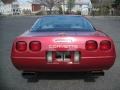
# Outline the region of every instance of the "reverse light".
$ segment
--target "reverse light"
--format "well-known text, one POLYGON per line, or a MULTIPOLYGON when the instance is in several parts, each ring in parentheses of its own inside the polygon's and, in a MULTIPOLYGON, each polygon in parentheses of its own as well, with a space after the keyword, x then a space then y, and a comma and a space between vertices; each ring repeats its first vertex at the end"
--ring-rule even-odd
POLYGON ((47 54, 47 59, 48 63, 52 63, 52 52, 50 50, 47 54))
POLYGON ((16 50, 20 51, 23 52, 21 51, 26 51, 27 47, 27 43, 24 41, 20 41, 16 42, 16 50))
POLYGON ((98 46, 97 42, 93 40, 88 40, 90 41, 87 41, 85 46, 86 50, 93 51, 97 49, 98 47, 98 46))
POLYGON ((111 42, 107 40, 104 40, 100 42, 100 49, 103 50, 107 50, 111 49, 111 42))
POLYGON ((75 53, 74 51, 74 61, 75 63, 79 63, 80 59, 80 53, 76 51, 75 53))
POLYGON ((30 41, 29 47, 31 51, 39 51, 41 48, 41 43, 38 41, 32 41, 31 43, 30 41))

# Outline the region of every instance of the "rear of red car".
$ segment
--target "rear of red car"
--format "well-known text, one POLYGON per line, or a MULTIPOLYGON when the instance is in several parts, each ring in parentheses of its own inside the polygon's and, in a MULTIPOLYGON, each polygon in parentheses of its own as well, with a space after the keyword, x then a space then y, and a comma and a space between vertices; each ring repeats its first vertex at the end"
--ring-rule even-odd
POLYGON ((74 72, 83 71, 97 71, 106 70, 110 68, 114 63, 116 55, 115 56, 115 51, 114 44, 111 38, 103 33, 99 31, 96 31, 95 29, 88 20, 80 16, 46 16, 39 20, 39 18, 37 21, 33 26, 31 30, 26 32, 20 36, 16 38, 13 44, 11 55, 11 57, 12 61, 16 68, 23 71, 34 72, 50 72, 54 71, 57 72, 61 72, 66 71, 64 72, 76 71, 74 72))
POLYGON ((19 37, 14 41, 12 50, 12 54, 11 56, 13 64, 19 69, 25 71, 96 71, 109 69, 114 63, 115 59, 115 50, 113 42, 109 37, 105 36, 95 36, 95 33, 94 35, 88 36, 84 35, 78 36, 41 36, 23 37, 19 37))

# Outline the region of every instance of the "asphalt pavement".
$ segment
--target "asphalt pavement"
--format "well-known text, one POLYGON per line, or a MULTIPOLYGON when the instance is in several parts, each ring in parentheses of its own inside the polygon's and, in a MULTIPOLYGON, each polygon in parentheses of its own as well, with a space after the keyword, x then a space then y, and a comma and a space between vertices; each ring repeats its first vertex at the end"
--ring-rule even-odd
POLYGON ((42 76, 39 76, 39 81, 37 82, 31 82, 25 79, 21 76, 21 71, 18 71, 13 65, 10 58, 12 43, 16 36, 20 35, 21 34, 25 31, 28 30, 38 17, 34 16, 4 16, 0 17, 0 90, 120 90, 120 46, 120 17, 103 17, 105 16, 99 17, 88 17, 93 24, 100 30, 101 30, 109 35, 114 40, 116 48, 116 52, 117 56, 116 61, 112 68, 109 70, 105 71, 105 75, 103 76, 98 77, 94 78, 92 77, 84 76, 78 73, 45 73, 40 75, 42 76))

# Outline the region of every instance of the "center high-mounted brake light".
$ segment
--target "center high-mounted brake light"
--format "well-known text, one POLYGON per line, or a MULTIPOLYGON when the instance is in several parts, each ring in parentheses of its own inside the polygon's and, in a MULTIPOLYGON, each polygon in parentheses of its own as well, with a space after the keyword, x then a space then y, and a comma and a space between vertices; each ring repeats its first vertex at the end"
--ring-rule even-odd
POLYGON ((40 51, 41 47, 41 43, 38 41, 32 41, 31 43, 30 41, 29 47, 31 51, 40 51))
POLYGON ((93 40, 88 40, 90 41, 87 41, 85 46, 86 50, 93 51, 97 49, 98 47, 98 46, 97 42, 93 40))

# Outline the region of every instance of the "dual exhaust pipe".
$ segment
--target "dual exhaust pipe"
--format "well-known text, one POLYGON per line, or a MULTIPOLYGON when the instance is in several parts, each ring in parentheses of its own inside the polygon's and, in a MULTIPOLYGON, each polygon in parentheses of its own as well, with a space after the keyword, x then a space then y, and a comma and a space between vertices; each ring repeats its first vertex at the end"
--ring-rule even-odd
MULTIPOLYGON (((57 56, 56 59, 60 59, 63 61, 67 61, 65 60, 70 61, 72 54, 71 56, 70 52, 56 52, 57 56), (60 58, 58 58, 58 57, 59 57, 60 58)), ((75 51, 73 56, 74 58, 74 63, 79 63, 80 59, 81 55, 80 57, 80 52, 76 51, 75 51)), ((54 52, 50 51, 46 53, 48 54, 47 55, 46 58, 47 56, 47 61, 48 63, 52 63, 53 61, 53 53, 54 52)))

